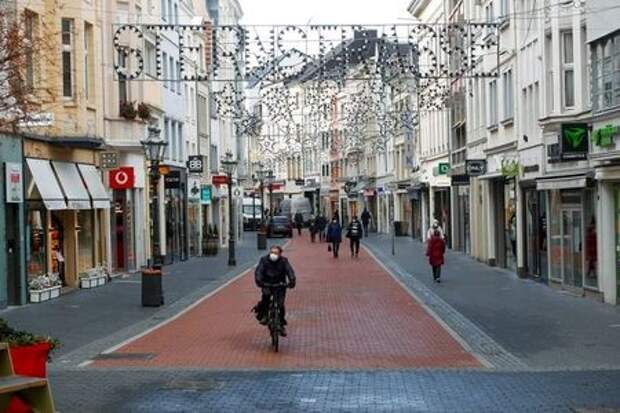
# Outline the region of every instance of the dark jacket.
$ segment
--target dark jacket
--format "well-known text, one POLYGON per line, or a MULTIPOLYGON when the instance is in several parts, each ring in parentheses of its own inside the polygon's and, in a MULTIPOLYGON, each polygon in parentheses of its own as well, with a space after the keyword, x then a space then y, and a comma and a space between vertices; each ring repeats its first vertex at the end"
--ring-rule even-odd
POLYGON ((262 288, 266 284, 288 283, 292 287, 296 284, 296 279, 294 271, 287 258, 281 257, 275 262, 271 261, 268 255, 261 258, 255 272, 255 281, 257 286, 262 288))
POLYGON ((327 240, 330 242, 341 242, 342 240, 342 227, 337 223, 334 224, 333 222, 328 225, 327 230, 327 240))
POLYGON ((444 264, 444 255, 446 247, 445 240, 440 236, 433 235, 428 241, 426 255, 428 256, 430 265, 433 266, 439 266, 444 264))
POLYGON ((361 216, 362 222, 366 225, 370 222, 371 218, 371 216, 368 210, 364 210, 361 216))
POLYGON ((326 218, 322 215, 321 214, 318 218, 317 216, 316 222, 319 230, 321 231, 325 230, 326 226, 327 226, 327 222, 326 218))
POLYGON ((297 212, 294 216, 294 220, 297 225, 299 225, 303 224, 303 215, 301 213, 297 212))
POLYGON ((349 225, 347 228, 347 237, 353 239, 358 239, 362 237, 363 231, 361 222, 358 220, 353 220, 349 225))

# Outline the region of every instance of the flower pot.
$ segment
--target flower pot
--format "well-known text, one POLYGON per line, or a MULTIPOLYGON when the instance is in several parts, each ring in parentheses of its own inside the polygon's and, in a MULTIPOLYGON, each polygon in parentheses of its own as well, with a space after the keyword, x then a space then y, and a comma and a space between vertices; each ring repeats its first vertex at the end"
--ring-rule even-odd
MULTIPOLYGON (((50 344, 45 342, 24 346, 10 346, 9 349, 15 374, 33 377, 47 378, 46 366, 50 349, 50 344)), ((30 413, 34 410, 18 396, 13 396, 6 411, 8 413, 30 413)))
POLYGON ((61 288, 60 284, 59 286, 55 286, 39 290, 29 290, 30 300, 31 303, 38 303, 46 301, 60 296, 61 288))

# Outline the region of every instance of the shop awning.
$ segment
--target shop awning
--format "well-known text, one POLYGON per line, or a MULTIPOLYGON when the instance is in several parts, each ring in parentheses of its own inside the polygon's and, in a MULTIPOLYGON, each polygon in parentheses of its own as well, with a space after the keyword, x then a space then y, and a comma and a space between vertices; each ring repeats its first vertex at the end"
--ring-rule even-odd
POLYGON ((49 210, 58 210, 67 209, 64 196, 56 176, 53 171, 49 160, 27 158, 26 160, 35 185, 45 206, 49 210))
POLYGON ((94 165, 78 164, 78 168, 86 184, 87 189, 90 194, 94 209, 105 209, 110 208, 110 199, 101 180, 99 173, 94 165))
POLYGON ((67 200, 67 205, 69 209, 91 209, 91 204, 89 195, 83 183, 76 164, 68 162, 52 161, 53 168, 55 170, 67 200))
POLYGON ((487 180, 499 178, 503 177, 503 174, 500 172, 491 172, 493 173, 488 173, 484 175, 479 176, 476 178, 483 180, 487 180))
POLYGON ((578 176, 571 176, 554 178, 550 178, 537 180, 537 190, 556 190, 563 189, 584 188, 588 186, 588 177, 583 175, 578 176))

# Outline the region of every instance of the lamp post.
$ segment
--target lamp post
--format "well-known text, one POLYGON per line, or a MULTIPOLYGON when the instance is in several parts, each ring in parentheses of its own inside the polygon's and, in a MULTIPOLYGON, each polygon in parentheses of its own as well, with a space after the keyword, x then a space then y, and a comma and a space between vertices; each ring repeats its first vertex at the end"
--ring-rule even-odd
POLYGON ((236 261, 235 257, 234 222, 233 200, 232 191, 232 177, 237 165, 237 161, 234 160, 232 152, 227 152, 221 162, 222 168, 227 175, 227 180, 229 196, 229 249, 228 266, 236 266, 236 261))
POLYGON ((165 149, 168 143, 160 138, 161 129, 156 126, 150 126, 148 129, 148 138, 140 142, 144 149, 146 158, 150 163, 150 175, 153 191, 151 206, 151 218, 153 223, 152 228, 152 255, 150 267, 161 264, 161 260, 159 236, 159 221, 158 206, 159 202, 158 185, 160 176, 159 169, 159 164, 164 158, 165 149))
POLYGON ((258 168, 256 172, 256 176, 259 183, 260 203, 261 212, 260 213, 260 226, 262 227, 264 224, 264 187, 264 183, 266 172, 263 168, 262 163, 258 162, 258 168))
POLYGON ((265 178, 268 185, 269 194, 270 218, 273 218, 273 205, 272 201, 273 195, 273 184, 275 180, 275 176, 271 170, 266 171, 266 178, 265 178))

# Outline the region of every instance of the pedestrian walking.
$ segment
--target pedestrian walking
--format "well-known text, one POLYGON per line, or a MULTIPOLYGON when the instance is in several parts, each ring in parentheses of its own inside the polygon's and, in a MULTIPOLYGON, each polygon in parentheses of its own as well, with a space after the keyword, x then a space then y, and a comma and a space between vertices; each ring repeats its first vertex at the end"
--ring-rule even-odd
POLYGON ((427 231, 427 242, 434 235, 435 231, 439 231, 440 233, 441 238, 445 240, 445 234, 443 229, 440 225, 438 220, 434 219, 432 222, 431 228, 427 231))
POLYGON ((298 231, 298 235, 301 235, 302 233, 303 221, 303 214, 302 216, 301 212, 296 212, 294 216, 294 221, 296 225, 298 231))
POLYGON ((426 255, 428 256, 430 265, 432 266, 432 272, 433 278, 435 282, 440 283, 441 267, 444 263, 444 257, 446 246, 445 242, 439 230, 435 230, 431 237, 428 241, 426 255))
POLYGON ((315 219, 311 221, 310 226, 310 230, 311 242, 314 243, 316 239, 316 236, 319 231, 319 226, 317 222, 318 219, 315 219))
POLYGON ((316 220, 318 228, 319 235, 319 239, 321 242, 325 240, 326 236, 325 229, 326 231, 327 224, 327 220, 325 216, 321 213, 317 218, 316 220))
POLYGON ((368 238, 369 230, 369 224, 371 220, 371 215, 367 208, 364 208, 363 212, 362 213, 361 218, 363 226, 364 236, 368 238))
POLYGON ((333 219, 336 219, 339 224, 341 223, 340 219, 340 215, 338 210, 335 210, 334 214, 333 215, 333 219))
POLYGON ((339 251, 339 247, 342 240, 342 228, 338 221, 334 217, 331 222, 327 228, 327 241, 330 243, 328 247, 328 251, 332 251, 334 258, 338 258, 339 251))
POLYGON ((347 232, 346 236, 350 241, 350 249, 352 257, 357 257, 359 253, 360 244, 360 240, 362 236, 362 223, 358 219, 356 215, 353 215, 352 220, 349 224, 347 228, 347 232))

